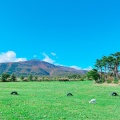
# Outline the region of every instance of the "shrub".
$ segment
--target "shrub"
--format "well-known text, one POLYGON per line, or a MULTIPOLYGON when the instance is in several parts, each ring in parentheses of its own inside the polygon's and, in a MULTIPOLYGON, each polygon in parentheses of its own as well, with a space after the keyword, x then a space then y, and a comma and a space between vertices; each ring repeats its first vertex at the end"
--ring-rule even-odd
POLYGON ((69 78, 60 78, 59 81, 69 81, 69 78))
POLYGON ((38 80, 38 76, 35 76, 34 79, 34 81, 37 81, 38 80))
POLYGON ((24 81, 24 77, 25 76, 21 75, 20 78, 23 82, 24 81))
POLYGON ((108 79, 107 80, 106 79, 107 83, 112 83, 112 80, 108 79))
POLYGON ((119 80, 118 79, 114 79, 114 83, 117 84, 119 83, 119 80))
POLYGON ((28 79, 26 78, 23 79, 24 82, 28 82, 28 79))

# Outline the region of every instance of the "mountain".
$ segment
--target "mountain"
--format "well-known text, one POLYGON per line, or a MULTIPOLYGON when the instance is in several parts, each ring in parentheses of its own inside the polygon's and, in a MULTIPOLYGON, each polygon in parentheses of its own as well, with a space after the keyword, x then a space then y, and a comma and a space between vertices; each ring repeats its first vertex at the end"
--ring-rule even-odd
POLYGON ((17 76, 24 75, 26 76, 30 74, 42 76, 62 76, 72 74, 84 74, 88 71, 82 70, 75 70, 77 69, 67 67, 54 65, 43 61, 37 60, 28 60, 30 61, 14 62, 4 63, 0 63, 0 74, 4 73, 13 74, 13 73, 17 75, 17 76))

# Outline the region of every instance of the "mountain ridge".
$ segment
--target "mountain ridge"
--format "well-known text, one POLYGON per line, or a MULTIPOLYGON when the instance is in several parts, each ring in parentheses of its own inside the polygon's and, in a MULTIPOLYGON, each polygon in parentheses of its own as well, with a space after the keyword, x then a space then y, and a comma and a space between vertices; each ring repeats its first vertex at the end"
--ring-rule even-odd
POLYGON ((84 70, 77 70, 73 68, 62 66, 52 64, 44 61, 39 60, 35 60, 34 58, 34 60, 22 61, 18 62, 14 62, 0 63, 0 74, 6 73, 10 74, 14 74, 13 73, 17 75, 17 76, 24 75, 26 76, 30 74, 42 76, 63 76, 71 74, 84 74, 88 71, 84 70))

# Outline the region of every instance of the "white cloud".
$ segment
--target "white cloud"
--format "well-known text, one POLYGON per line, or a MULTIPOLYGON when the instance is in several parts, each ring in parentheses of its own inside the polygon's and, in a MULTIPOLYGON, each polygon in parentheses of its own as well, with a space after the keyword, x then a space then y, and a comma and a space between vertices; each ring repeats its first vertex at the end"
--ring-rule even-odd
POLYGON ((66 66, 58 63, 54 63, 55 65, 60 66, 66 66))
POLYGON ((55 61, 49 57, 46 53, 43 53, 43 55, 45 58, 44 57, 43 61, 53 64, 55 61))
POLYGON ((25 61, 28 59, 24 58, 16 58, 16 53, 13 51, 9 51, 5 53, 4 52, 0 54, 0 63, 11 62, 25 61))
POLYGON ((51 52, 51 55, 56 56, 56 53, 51 52))
POLYGON ((88 68, 84 68, 83 70, 88 70, 89 71, 93 69, 92 66, 88 66, 88 68))
MULTIPOLYGON (((92 70, 92 66, 88 66, 87 68, 83 68, 75 65, 71 66, 67 66, 62 64, 56 63, 56 61, 50 58, 46 53, 42 53, 42 54, 45 58, 44 57, 43 61, 56 65, 61 66, 69 67, 73 68, 77 70, 88 70, 86 71, 92 70)), ((56 53, 51 52, 51 55, 56 56, 56 53)))
POLYGON ((77 70, 81 70, 83 68, 76 66, 71 66, 69 67, 73 68, 77 70))
POLYGON ((75 69, 78 70, 88 70, 86 71, 92 70, 92 66, 88 66, 87 68, 84 68, 76 66, 70 66, 70 67, 75 69))
POLYGON ((12 62, 15 62, 24 61, 28 60, 25 58, 15 58, 17 59, 12 62))

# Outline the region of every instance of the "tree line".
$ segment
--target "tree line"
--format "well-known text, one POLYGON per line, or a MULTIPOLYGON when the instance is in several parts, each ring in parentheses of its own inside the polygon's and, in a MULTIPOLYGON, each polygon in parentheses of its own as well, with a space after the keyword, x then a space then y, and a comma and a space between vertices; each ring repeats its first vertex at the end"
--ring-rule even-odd
POLYGON ((102 82, 106 82, 104 81, 111 79, 109 78, 113 78, 113 80, 117 80, 115 81, 119 80, 119 76, 120 64, 120 52, 115 52, 117 53, 111 54, 108 56, 104 56, 100 59, 97 59, 95 63, 95 69, 92 70, 87 73, 87 76, 90 77, 90 76, 92 77, 97 81, 102 82))
POLYGON ((16 76, 15 74, 11 74, 11 75, 7 73, 3 73, 1 76, 1 78, 0 78, 2 82, 14 82, 18 80, 18 77, 22 82, 23 81, 31 81, 38 80, 38 76, 34 76, 34 78, 32 74, 30 74, 30 75, 26 77, 22 75, 19 77, 16 76))
POLYGON ((29 74, 28 76, 24 76, 22 75, 18 77, 14 74, 11 74, 11 75, 7 73, 3 73, 0 78, 1 81, 4 82, 8 82, 23 81, 27 81, 25 82, 30 81, 54 81, 52 80, 59 81, 68 81, 72 80, 70 81, 75 80, 82 80, 83 78, 83 76, 78 74, 74 74, 65 76, 58 76, 54 77, 46 76, 40 76, 29 74))

